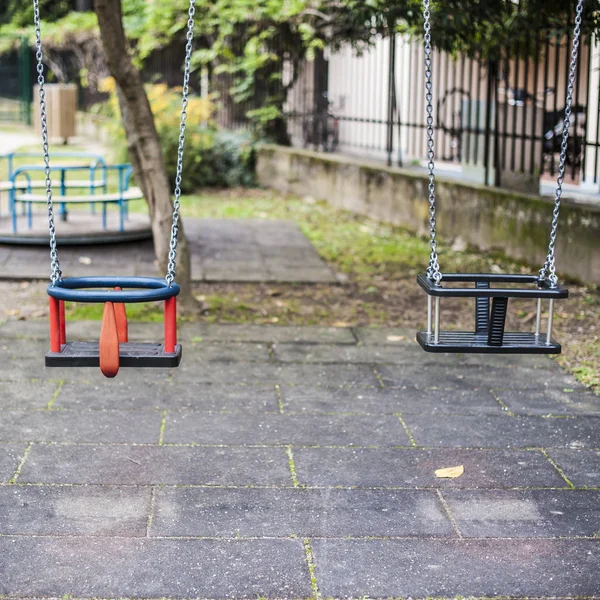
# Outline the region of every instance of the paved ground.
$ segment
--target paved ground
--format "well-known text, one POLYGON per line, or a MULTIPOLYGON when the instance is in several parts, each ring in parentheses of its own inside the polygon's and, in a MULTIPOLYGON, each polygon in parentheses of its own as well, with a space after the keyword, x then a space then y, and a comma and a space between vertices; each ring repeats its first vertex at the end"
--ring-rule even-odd
POLYGON ((20 130, 16 131, 4 130, 0 131, 0 155, 8 154, 8 153, 13 152, 24 146, 39 143, 41 148, 41 138, 35 135, 34 134, 32 129, 24 126, 20 126, 20 130))
MULTIPOLYGON (((544 357, 433 356, 421 352, 405 331, 199 325, 182 330, 184 361, 178 371, 123 371, 115 381, 106 381, 94 370, 45 370, 46 323, 10 321, 0 328, 0 595, 18 597, 323 598, 461 596, 600 597, 600 402, 544 357), (464 475, 456 479, 435 478, 436 468, 464 465, 464 475)), ((100 324, 73 323, 68 332, 73 339, 96 336, 100 324)), ((159 337, 160 329, 152 325, 133 327, 135 337, 159 337)))
MULTIPOLYGON (((335 277, 307 239, 293 222, 283 221, 196 219, 184 219, 185 229, 191 246, 193 279, 197 281, 242 282, 267 281, 290 282, 336 282, 335 277)), ((63 247, 60 251, 61 265, 65 276, 106 275, 157 275, 152 243, 148 241, 104 246, 63 247)), ((49 271, 47 248, 0 245, 0 279, 47 279, 49 271)))

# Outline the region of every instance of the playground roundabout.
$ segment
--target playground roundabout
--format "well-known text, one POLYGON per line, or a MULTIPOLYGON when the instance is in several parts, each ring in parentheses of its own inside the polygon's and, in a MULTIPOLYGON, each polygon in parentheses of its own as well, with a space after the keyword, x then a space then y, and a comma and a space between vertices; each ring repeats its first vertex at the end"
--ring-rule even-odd
MULTIPOLYGON (((66 220, 57 220, 56 231, 57 243, 62 246, 68 245, 109 244, 139 241, 151 239, 152 235, 150 219, 147 215, 132 212, 124 222, 123 231, 119 227, 119 216, 117 212, 107 214, 107 225, 104 229, 101 219, 98 215, 83 211, 70 211, 66 220)), ((39 211, 33 213, 31 230, 27 225, 28 215, 18 215, 17 220, 17 232, 13 233, 12 222, 10 216, 0 216, 0 244, 43 246, 48 246, 48 231, 45 212, 39 211)))
MULTIPOLYGON (((130 164, 108 165, 102 155, 77 151, 73 152, 59 152, 54 155, 62 162, 53 164, 50 175, 53 181, 52 200, 56 207, 55 234, 59 245, 108 244, 146 240, 152 237, 150 217, 141 213, 130 214, 128 203, 144 199, 140 188, 130 185, 133 170, 130 164)), ((0 244, 35 245, 47 246, 49 242, 49 214, 43 157, 37 152, 13 152, 0 156, 0 162, 6 174, 6 181, 0 181, 0 244)))

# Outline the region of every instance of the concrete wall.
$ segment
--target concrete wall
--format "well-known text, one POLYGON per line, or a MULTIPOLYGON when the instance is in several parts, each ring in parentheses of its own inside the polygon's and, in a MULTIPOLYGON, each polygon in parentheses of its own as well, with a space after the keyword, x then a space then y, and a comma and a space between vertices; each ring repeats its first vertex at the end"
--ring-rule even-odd
MULTIPOLYGON (((269 145, 259 147, 257 170, 260 184, 285 192, 325 200, 335 206, 405 227, 418 234, 428 235, 427 179, 425 174, 364 163, 343 157, 269 145)), ((438 235, 446 241, 460 237, 467 243, 483 250, 499 250, 514 258, 524 260, 539 269, 546 256, 553 202, 547 199, 474 184, 436 178, 438 208, 438 235)), ((600 284, 600 207, 565 202, 561 209, 558 240, 556 247, 557 265, 560 273, 590 283, 600 284)))

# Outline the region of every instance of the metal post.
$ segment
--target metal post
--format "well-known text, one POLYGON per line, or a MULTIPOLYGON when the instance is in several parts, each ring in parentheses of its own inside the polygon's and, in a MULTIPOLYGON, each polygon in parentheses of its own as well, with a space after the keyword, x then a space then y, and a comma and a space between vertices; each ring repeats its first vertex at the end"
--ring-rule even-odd
MULTIPOLYGON (((488 64, 487 90, 486 95, 486 111, 485 120, 484 143, 484 180, 485 185, 490 185, 490 165, 491 139, 490 141, 491 133, 492 103, 492 96, 493 84, 496 80, 495 70, 496 70, 495 62, 490 60, 488 64)), ((494 156, 495 163, 498 157, 494 156)))
POLYGON ((393 23, 390 23, 390 33, 388 73, 388 101, 387 124, 387 142, 386 146, 387 154, 387 165, 392 167, 393 140, 394 124, 395 96, 395 69, 396 47, 396 34, 394 30, 393 23))
POLYGON ((432 330, 432 297, 428 295, 427 298, 427 334, 431 336, 432 330))
POLYGON ((439 336, 440 314, 440 300, 439 296, 435 298, 435 322, 434 341, 435 345, 439 343, 439 336))
POLYGON ((551 341, 551 337, 553 320, 553 305, 554 299, 549 299, 548 314, 547 332, 546 341, 546 345, 550 345, 551 341))
POLYGON ((30 62, 30 52, 28 39, 25 35, 21 40, 19 62, 20 60, 20 73, 21 83, 20 96, 21 117, 27 126, 31 126, 31 85, 30 62))
POLYGON ((536 323, 535 330, 535 335, 538 336, 540 335, 541 323, 541 314, 542 302, 541 298, 538 298, 537 307, 536 323))

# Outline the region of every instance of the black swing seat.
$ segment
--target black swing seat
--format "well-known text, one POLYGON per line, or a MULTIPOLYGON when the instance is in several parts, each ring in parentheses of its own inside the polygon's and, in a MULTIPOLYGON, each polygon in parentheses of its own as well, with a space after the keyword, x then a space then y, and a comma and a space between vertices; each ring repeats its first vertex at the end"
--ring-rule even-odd
MULTIPOLYGON (((182 345, 176 344, 174 353, 165 353, 163 343, 132 342, 119 343, 119 363, 121 367, 139 367, 174 368, 179 366, 182 354, 182 345)), ((61 352, 48 352, 45 356, 45 366, 50 367, 99 367, 99 342, 73 341, 61 345, 61 352)))
POLYGON ((440 330, 437 343, 434 332, 421 331, 417 333, 417 341, 425 351, 443 353, 489 353, 512 354, 557 354, 561 352, 561 345, 553 339, 547 340, 546 332, 505 332, 505 325, 508 302, 508 298, 518 298, 542 300, 564 299, 568 297, 568 290, 559 287, 551 288, 548 282, 532 275, 474 274, 443 274, 443 280, 438 286, 423 273, 416 280, 429 296, 437 298, 460 297, 476 298, 474 331, 440 330), (446 287, 447 283, 451 284, 466 283, 474 283, 475 287, 446 287), (494 284, 511 284, 513 287, 490 287, 494 284))
POLYGON ((425 351, 436 353, 485 353, 508 354, 561 354, 561 345, 553 339, 550 344, 546 344, 546 336, 542 334, 538 335, 526 332, 508 332, 504 333, 502 345, 490 345, 488 341, 488 333, 482 333, 462 331, 440 331, 439 341, 436 345, 433 333, 417 332, 417 341, 425 351))

